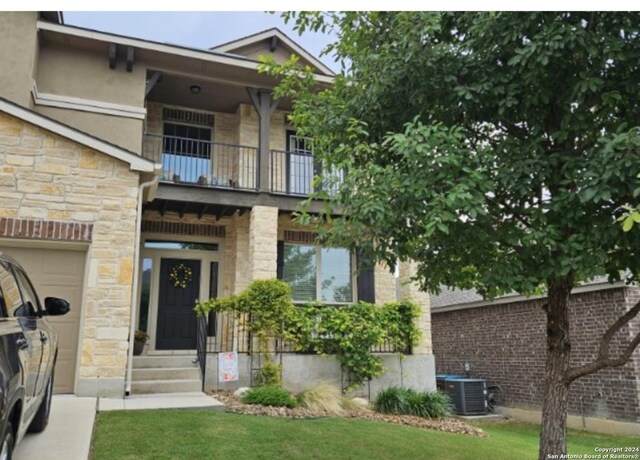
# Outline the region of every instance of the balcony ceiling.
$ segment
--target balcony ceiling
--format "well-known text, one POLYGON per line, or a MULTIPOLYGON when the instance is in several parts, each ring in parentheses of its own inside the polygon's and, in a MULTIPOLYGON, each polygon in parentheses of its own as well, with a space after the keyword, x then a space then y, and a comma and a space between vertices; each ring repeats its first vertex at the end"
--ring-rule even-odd
MULTIPOLYGON (((217 112, 234 113, 239 104, 251 104, 245 85, 228 84, 181 75, 163 73, 163 77, 153 88, 148 96, 148 100, 167 104, 217 112), (189 89, 193 85, 198 85, 201 89, 200 93, 195 94, 189 89)), ((278 108, 289 111, 292 105, 287 101, 282 101, 278 108)), ((148 77, 152 75, 154 71, 148 71, 148 77)))

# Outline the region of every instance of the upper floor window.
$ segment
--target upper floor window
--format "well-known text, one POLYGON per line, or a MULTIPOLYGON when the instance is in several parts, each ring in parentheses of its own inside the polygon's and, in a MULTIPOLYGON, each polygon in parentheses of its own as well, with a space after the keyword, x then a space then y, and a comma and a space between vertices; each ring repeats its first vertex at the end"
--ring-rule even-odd
POLYGON ((287 131, 287 148, 289 163, 288 168, 289 192, 295 194, 301 194, 306 195, 310 193, 314 174, 313 140, 309 138, 297 136, 295 131, 287 131))
POLYGON ((164 122, 163 133, 163 169, 169 175, 168 179, 178 182, 197 182, 200 176, 211 174, 212 163, 211 154, 211 146, 212 132, 211 128, 175 123, 164 122))
POLYGON ((297 302, 319 301, 333 304, 354 302, 353 288, 352 256, 349 250, 342 248, 325 248, 311 245, 289 244, 284 244, 283 265, 283 280, 291 286, 293 300, 297 302))

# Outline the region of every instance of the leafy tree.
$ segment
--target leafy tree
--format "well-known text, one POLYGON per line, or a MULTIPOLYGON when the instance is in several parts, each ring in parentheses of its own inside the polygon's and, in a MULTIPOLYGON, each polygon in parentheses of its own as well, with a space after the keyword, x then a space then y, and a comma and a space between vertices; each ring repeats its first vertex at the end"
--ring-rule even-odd
POLYGON ((334 55, 343 69, 331 87, 317 87, 309 68, 303 70, 295 58, 280 66, 267 58, 264 68, 281 80, 275 95, 295 100, 291 119, 302 135, 312 137, 326 167, 349 171, 337 193, 318 192, 314 197, 329 199, 323 213, 315 218, 304 212, 299 219, 304 223, 318 220, 321 237, 341 245, 360 246, 392 267, 399 260, 414 259, 418 266, 417 278, 424 289, 437 293, 441 286, 476 289, 488 299, 511 291, 527 295, 546 291, 547 356, 540 458, 566 453, 567 394, 571 383, 582 376, 627 362, 640 340, 637 334, 619 357, 609 355, 610 341, 640 310, 640 303, 607 329, 600 342, 597 359, 580 367, 571 367, 568 298, 574 286, 599 274, 636 283, 640 267, 640 232, 625 232, 616 224, 621 204, 634 202, 638 194, 640 131, 640 44, 639 39, 640 15, 636 13, 445 13, 377 12, 319 13, 284 14, 302 32, 310 30, 332 31, 337 40, 324 51, 334 55))

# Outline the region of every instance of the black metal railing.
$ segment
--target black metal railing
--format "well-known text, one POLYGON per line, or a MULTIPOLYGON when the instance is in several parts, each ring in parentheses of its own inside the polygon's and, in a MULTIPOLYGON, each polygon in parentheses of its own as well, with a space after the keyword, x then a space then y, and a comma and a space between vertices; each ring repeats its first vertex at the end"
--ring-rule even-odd
POLYGON ((172 136, 147 134, 144 138, 143 149, 143 156, 156 162, 162 164, 162 171, 161 180, 169 182, 190 184, 211 187, 250 190, 258 190, 258 177, 259 163, 258 148, 172 136))
POLYGON ((344 172, 327 168, 310 153, 306 152, 296 152, 277 150, 270 150, 270 184, 271 192, 303 196, 308 195, 313 191, 320 189, 326 190, 330 193, 335 193, 344 177, 344 172), (314 184, 314 177, 322 177, 322 181, 314 184))
POLYGON ((197 323, 196 345, 197 357, 197 363, 199 365, 202 383, 202 392, 205 388, 206 372, 207 349, 208 323, 208 316, 197 316, 197 323))
MULTIPOLYGON (((226 312, 224 313, 210 314, 208 318, 201 315, 198 319, 199 323, 198 330, 198 359, 201 364, 205 361, 200 359, 200 335, 206 337, 203 353, 221 353, 235 351, 241 354, 250 354, 257 351, 257 341, 252 335, 250 329, 251 315, 247 313, 226 312)), ((274 338, 263 342, 262 347, 267 346, 260 352, 280 354, 284 353, 315 354, 314 350, 302 350, 285 340, 274 338)), ((373 353, 412 354, 411 347, 403 348, 398 347, 389 340, 385 341, 371 349, 373 353)), ((325 338, 332 341, 331 337, 325 338)))

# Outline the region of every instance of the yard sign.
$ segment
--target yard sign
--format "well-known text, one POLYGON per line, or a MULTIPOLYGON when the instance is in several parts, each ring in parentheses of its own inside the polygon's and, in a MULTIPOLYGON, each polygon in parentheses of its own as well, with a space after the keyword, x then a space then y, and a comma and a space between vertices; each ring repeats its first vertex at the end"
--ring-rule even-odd
POLYGON ((219 357, 218 370, 219 382, 229 382, 238 380, 238 360, 237 351, 221 353, 220 352, 219 357))

